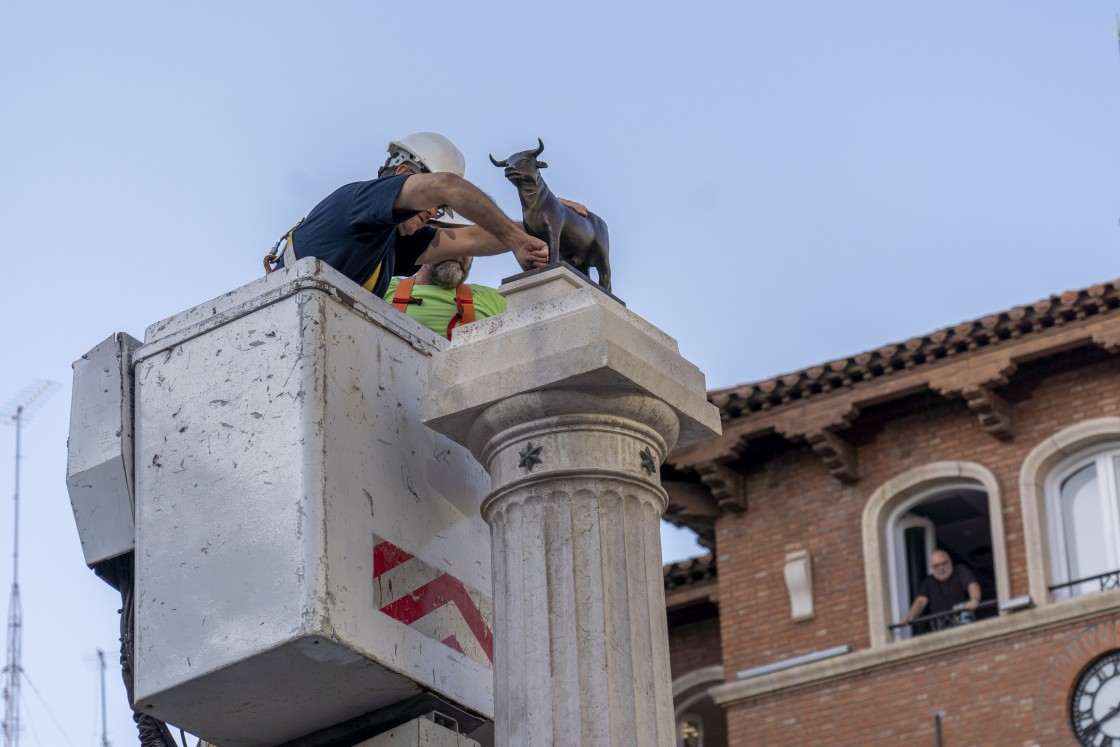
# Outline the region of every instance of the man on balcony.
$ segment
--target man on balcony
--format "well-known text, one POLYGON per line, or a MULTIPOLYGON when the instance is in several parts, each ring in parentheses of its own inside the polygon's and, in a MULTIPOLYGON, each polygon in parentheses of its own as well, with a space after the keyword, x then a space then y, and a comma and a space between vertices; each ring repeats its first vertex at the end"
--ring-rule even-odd
MULTIPOLYGON (((931 554, 930 561, 932 573, 925 578, 908 613, 899 623, 906 625, 911 624, 925 611, 931 616, 954 611, 959 604, 971 612, 977 610, 981 597, 981 589, 971 570, 964 566, 955 568, 948 554, 938 549, 931 554)), ((954 624, 951 617, 931 619, 932 628, 936 630, 954 624)))

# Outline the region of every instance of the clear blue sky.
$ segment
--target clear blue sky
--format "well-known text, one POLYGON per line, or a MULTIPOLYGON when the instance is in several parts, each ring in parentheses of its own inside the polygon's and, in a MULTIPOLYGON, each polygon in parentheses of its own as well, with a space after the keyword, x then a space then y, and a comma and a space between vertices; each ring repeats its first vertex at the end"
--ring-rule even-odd
MULTIPOLYGON (((25 431, 23 546, 24 667, 73 745, 98 743, 94 651, 103 647, 115 659, 117 598, 84 567, 64 485, 71 361, 115 330, 142 336, 146 325, 254 279, 270 243, 336 186, 374 175, 388 139, 418 130, 440 131, 457 142, 469 158, 468 176, 514 214, 516 195, 485 155, 502 157, 544 138, 553 191, 585 202, 610 223, 616 295, 674 337, 715 387, 762 379, 1119 275, 1120 62, 1116 37, 1117 0, 951 0, 929 3, 773 1, 725 3, 431 3, 409 6, 380 3, 12 3, 0 28, 0 208, 5 276, 0 403, 38 378, 66 384, 25 431)), ((32 689, 24 687, 24 745, 66 744, 32 689)), ((135 743, 116 668, 110 670, 110 740, 117 745, 135 743)), ((0 607, 10 578, 10 501, 0 502, 0 607)), ((510 258, 476 262, 474 280, 493 283, 517 270, 510 258)), ((0 486, 12 486, 13 429, 0 430, 0 486)), ((670 535, 667 558, 687 556, 695 547, 670 535)))

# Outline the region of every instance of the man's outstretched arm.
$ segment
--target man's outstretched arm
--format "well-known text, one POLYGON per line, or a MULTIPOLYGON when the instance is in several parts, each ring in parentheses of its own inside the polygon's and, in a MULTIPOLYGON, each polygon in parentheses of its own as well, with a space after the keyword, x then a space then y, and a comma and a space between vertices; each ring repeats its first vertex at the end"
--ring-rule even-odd
POLYGON ((530 269, 547 263, 547 244, 526 233, 503 213, 486 194, 462 178, 450 173, 412 175, 407 178, 393 206, 396 211, 422 211, 436 207, 446 206, 474 222, 477 226, 460 229, 440 230, 447 238, 437 236, 416 262, 423 264, 460 256, 480 256, 496 254, 508 250, 512 252, 523 269, 530 269))
POLYGON ((968 584, 967 589, 969 600, 965 605, 968 610, 975 610, 979 605, 982 595, 981 586, 975 581, 973 581, 968 584))
POLYGON ((904 624, 904 625, 912 623, 916 618, 920 616, 928 603, 928 599, 924 596, 919 595, 914 601, 907 615, 900 620, 900 624, 904 624))

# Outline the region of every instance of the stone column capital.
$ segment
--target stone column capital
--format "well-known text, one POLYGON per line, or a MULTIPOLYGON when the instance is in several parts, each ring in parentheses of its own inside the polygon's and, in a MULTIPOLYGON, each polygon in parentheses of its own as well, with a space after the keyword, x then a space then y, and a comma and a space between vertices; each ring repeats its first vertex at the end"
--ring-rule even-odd
POLYGON ((492 491, 482 506, 482 514, 489 522, 491 508, 505 497, 524 488, 553 489, 559 482, 570 482, 605 481, 629 485, 631 489, 654 497, 658 515, 667 508, 667 496, 659 481, 659 467, 680 432, 677 415, 667 404, 653 397, 627 392, 590 392, 559 388, 519 394, 491 406, 476 419, 470 433, 471 448, 492 477, 492 491))
POLYGON ((591 391, 561 387, 514 395, 491 406, 480 414, 470 429, 468 439, 471 444, 479 447, 476 452, 483 455, 482 464, 487 462, 485 446, 499 437, 516 437, 522 431, 530 432, 542 428, 561 430, 575 428, 640 423, 661 441, 660 449, 671 449, 678 439, 680 428, 679 421, 673 409, 657 398, 624 389, 591 391))
POLYGON ((514 397, 556 389, 572 393, 548 402, 565 406, 578 401, 577 393, 589 393, 608 401, 631 394, 658 399, 676 413, 677 435, 668 450, 720 434, 719 410, 706 399, 704 375, 680 354, 675 340, 566 267, 558 267, 503 285, 500 292, 507 298, 507 312, 459 328, 450 346, 432 359, 430 389, 420 405, 422 421, 470 449, 485 464, 479 452, 485 438, 473 431, 480 416, 494 405, 514 397))

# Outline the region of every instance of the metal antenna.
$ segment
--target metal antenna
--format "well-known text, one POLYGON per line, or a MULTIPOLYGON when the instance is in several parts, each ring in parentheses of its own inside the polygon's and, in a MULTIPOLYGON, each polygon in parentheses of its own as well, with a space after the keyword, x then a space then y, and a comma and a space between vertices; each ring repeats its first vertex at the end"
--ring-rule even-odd
POLYGON ((1118 48, 1120 48, 1120 13, 1116 17, 1116 33, 1118 45, 1118 48))
POLYGON ((19 739, 19 690, 21 670, 21 634, 22 620, 18 584, 20 467, 21 453, 21 429, 24 420, 56 390, 57 385, 49 381, 42 381, 29 386, 6 405, 1 415, 5 424, 14 424, 16 428, 15 457, 14 530, 13 553, 13 579, 8 617, 7 662, 3 671, 5 675, 4 695, 5 707, 5 717, 3 723, 4 747, 17 747, 19 739))
POLYGON ((102 738, 101 743, 102 747, 110 747, 110 743, 108 739, 107 732, 106 696, 105 687, 105 677, 106 665, 104 653, 101 649, 97 649, 97 654, 99 663, 100 675, 100 693, 101 707, 102 729, 102 738))

